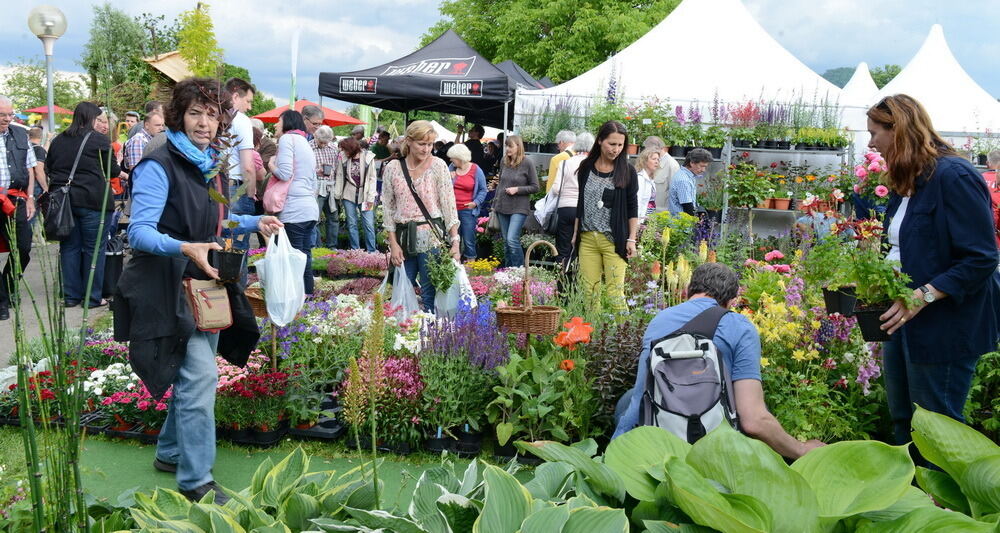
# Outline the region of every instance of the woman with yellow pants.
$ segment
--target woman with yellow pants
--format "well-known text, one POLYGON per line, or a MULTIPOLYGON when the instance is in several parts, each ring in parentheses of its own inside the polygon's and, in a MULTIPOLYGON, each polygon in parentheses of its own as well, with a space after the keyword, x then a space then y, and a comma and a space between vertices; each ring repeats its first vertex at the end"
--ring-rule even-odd
POLYGON ((579 192, 574 238, 579 257, 579 271, 583 285, 592 300, 599 298, 597 288, 603 281, 606 296, 616 311, 626 310, 624 288, 627 259, 636 256, 636 238, 638 227, 637 201, 638 185, 636 170, 630 165, 625 151, 626 129, 619 121, 609 121, 601 126, 593 147, 578 169, 579 192))

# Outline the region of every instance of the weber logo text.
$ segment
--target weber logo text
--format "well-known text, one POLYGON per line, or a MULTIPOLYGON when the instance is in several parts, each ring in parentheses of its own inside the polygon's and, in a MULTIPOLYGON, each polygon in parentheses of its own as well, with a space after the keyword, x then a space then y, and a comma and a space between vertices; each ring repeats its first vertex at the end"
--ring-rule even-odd
POLYGON ((445 58, 426 60, 405 65, 393 65, 386 68, 382 75, 389 76, 412 74, 435 76, 467 76, 475 61, 476 57, 468 57, 466 58, 445 58))
POLYGON ((482 97, 482 80, 441 80, 440 96, 453 97, 482 97))
POLYGON ((345 93, 352 93, 377 94, 377 78, 359 77, 340 77, 340 92, 345 93))

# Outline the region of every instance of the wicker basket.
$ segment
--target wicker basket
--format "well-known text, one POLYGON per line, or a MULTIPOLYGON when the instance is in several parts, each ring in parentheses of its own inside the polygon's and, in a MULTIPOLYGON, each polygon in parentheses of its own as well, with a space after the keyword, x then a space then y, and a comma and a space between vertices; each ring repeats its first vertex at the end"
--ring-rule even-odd
POLYGON ((268 318, 268 314, 263 292, 262 288, 245 288, 245 294, 249 301, 255 317, 262 318, 268 318))
POLYGON ((552 335, 558 331, 562 312, 561 308, 554 306, 533 306, 530 289, 530 259, 531 253, 536 246, 540 244, 548 246, 554 253, 558 254, 557 248, 548 241, 540 240, 530 244, 525 254, 525 271, 522 294, 525 305, 520 307, 501 307, 496 309, 497 321, 499 327, 511 333, 518 333, 544 335, 552 335))

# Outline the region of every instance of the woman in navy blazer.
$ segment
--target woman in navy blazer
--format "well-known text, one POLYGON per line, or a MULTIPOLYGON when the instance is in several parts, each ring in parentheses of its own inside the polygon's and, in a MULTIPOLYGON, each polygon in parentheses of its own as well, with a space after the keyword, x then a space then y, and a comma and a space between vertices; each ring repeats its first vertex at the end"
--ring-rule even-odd
POLYGON ((1000 278, 989 192, 978 172, 934 131, 929 116, 918 101, 906 95, 887 96, 867 112, 871 148, 878 150, 887 160, 891 198, 885 215, 893 254, 898 253, 902 271, 910 276, 916 304, 897 301, 882 317, 884 330, 893 335, 884 345, 883 363, 889 406, 897 444, 909 442, 913 403, 963 422, 962 411, 980 355, 997 349, 1000 278), (891 231, 894 218, 899 232, 891 231))

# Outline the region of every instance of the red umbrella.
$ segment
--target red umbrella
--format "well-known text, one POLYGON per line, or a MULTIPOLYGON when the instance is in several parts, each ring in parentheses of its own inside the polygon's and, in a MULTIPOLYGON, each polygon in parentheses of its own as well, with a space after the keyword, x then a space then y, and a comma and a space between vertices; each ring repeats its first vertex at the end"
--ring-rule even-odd
MULTIPOLYGON (((353 125, 366 124, 365 122, 340 112, 322 106, 324 117, 324 124, 333 127, 344 125, 353 125)), ((254 117, 266 123, 276 123, 282 113, 289 108, 285 105, 259 114, 254 117)), ((301 112, 304 107, 308 105, 318 105, 313 102, 306 100, 298 100, 295 104, 295 110, 301 112)))
MULTIPOLYGON (((48 106, 40 106, 34 108, 22 111, 22 113, 30 113, 47 114, 49 110, 48 106)), ((53 106, 55 114, 60 114, 73 115, 73 112, 59 106, 53 106)))

